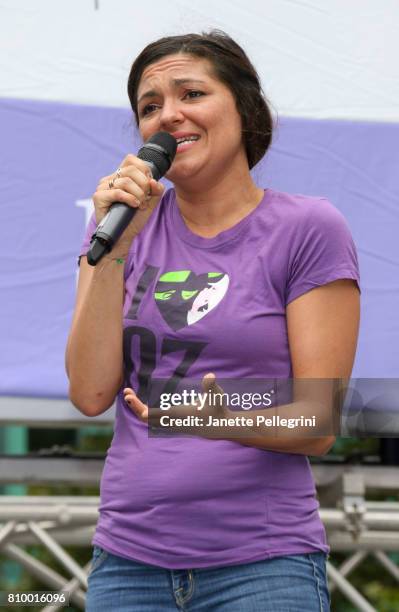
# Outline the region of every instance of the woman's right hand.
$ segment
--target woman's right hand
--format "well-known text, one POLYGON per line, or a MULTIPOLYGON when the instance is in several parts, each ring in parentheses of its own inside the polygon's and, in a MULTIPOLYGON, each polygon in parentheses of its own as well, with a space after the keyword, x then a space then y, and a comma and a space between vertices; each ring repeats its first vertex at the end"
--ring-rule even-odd
POLYGON ((128 154, 120 165, 119 178, 115 173, 101 178, 93 197, 97 226, 107 213, 111 205, 116 202, 121 202, 138 209, 130 223, 121 236, 112 251, 113 257, 126 256, 133 240, 145 225, 159 201, 165 189, 163 185, 152 178, 150 170, 145 162, 132 154, 128 154))

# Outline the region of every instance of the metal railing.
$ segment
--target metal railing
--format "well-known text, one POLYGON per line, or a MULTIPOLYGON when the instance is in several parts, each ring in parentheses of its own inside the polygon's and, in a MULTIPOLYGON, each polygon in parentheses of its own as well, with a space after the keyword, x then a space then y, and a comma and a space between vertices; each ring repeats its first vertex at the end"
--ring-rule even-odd
MULTIPOLYGON (((330 592, 337 590, 361 612, 370 612, 375 610, 360 591, 350 583, 350 574, 371 556, 399 583, 399 568, 386 553, 399 551, 399 502, 367 500, 367 494, 377 492, 396 495, 399 490, 399 468, 391 466, 346 464, 323 461, 311 463, 320 503, 319 513, 326 529, 331 552, 348 553, 345 560, 338 568, 328 559, 327 570, 330 592)), ((66 551, 65 547, 90 547, 97 520, 99 498, 94 496, 6 496, 0 496, 0 552, 7 558, 18 562, 26 571, 51 589, 70 593, 70 602, 83 611, 90 563, 83 567, 66 551), (25 547, 39 542, 65 570, 63 575, 25 551, 25 547)), ((0 485, 45 483, 49 484, 98 485, 103 467, 104 456, 68 454, 65 449, 55 449, 53 456, 36 454, 25 456, 0 456, 0 485)), ((74 426, 100 424, 111 425, 113 417, 111 410, 104 414, 102 419, 89 419, 80 415, 65 400, 48 400, 53 402, 51 413, 57 416, 45 426, 71 427, 71 415, 74 426)), ((25 400, 23 415, 8 404, 8 416, 1 409, 0 425, 12 424, 43 426, 44 421, 25 417, 36 401, 42 405, 43 400, 25 400)), ((56 603, 43 608, 43 612, 52 612, 60 608, 56 603)))

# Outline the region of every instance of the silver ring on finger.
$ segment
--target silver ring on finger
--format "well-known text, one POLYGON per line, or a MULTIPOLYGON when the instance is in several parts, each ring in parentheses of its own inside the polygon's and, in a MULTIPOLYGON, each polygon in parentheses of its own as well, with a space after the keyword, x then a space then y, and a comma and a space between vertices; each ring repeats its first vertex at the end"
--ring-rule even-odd
POLYGON ((116 171, 116 178, 121 178, 121 169, 119 166, 116 171))

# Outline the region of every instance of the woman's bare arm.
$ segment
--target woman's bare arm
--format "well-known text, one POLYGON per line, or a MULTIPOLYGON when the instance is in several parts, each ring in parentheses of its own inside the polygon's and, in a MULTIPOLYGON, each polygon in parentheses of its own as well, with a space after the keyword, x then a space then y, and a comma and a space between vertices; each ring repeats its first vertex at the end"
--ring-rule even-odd
MULTIPOLYGON (((360 293, 353 280, 341 279, 314 289, 293 300, 286 308, 288 335, 294 380, 294 402, 306 404, 306 388, 311 402, 325 386, 325 401, 326 411, 332 414, 333 410, 330 399, 332 395, 328 385, 313 385, 311 379, 324 379, 331 384, 331 392, 334 378, 343 381, 350 378, 355 357, 360 317, 360 293)), ((291 438, 269 438, 249 440, 244 443, 269 450, 318 456, 326 454, 335 441, 335 435, 303 438, 299 436, 291 438)), ((290 413, 290 405, 277 408, 277 412, 286 418, 290 413)))
POLYGON ((111 406, 123 379, 123 357, 122 350, 123 334, 122 315, 124 288, 123 265, 107 257, 103 258, 94 268, 87 263, 86 257, 82 257, 81 261, 76 306, 66 350, 66 369, 70 383, 69 396, 73 404, 82 412, 88 416, 95 416, 102 413, 111 406))
POLYGON ((122 162, 117 174, 101 178, 93 197, 97 224, 104 218, 113 202, 122 202, 136 209, 135 215, 110 254, 104 256, 95 267, 89 265, 85 256, 81 260, 76 306, 66 350, 66 370, 70 381, 69 396, 73 404, 82 412, 88 416, 95 416, 107 410, 112 404, 123 380, 123 310, 124 288, 124 264, 117 261, 121 258, 126 261, 132 242, 144 227, 158 203, 164 191, 164 186, 153 179, 146 162, 130 154, 122 162))

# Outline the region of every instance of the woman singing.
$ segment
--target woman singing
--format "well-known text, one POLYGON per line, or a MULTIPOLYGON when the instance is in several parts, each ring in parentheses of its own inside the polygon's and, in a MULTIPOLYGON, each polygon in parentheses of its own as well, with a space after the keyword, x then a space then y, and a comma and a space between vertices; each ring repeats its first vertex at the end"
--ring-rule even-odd
POLYGON ((256 183, 249 172, 271 145, 273 120, 256 71, 241 47, 223 32, 165 37, 145 47, 132 65, 127 90, 143 142, 159 131, 170 133, 178 142, 176 157, 166 175, 173 187, 167 190, 152 178, 147 165, 133 154, 126 155, 119 168, 101 179, 93 197, 95 209, 81 252, 77 302, 66 352, 71 401, 86 416, 100 415, 116 401, 115 431, 101 480, 101 500, 86 607, 89 612, 221 611, 226 612, 329 611, 326 573, 327 543, 308 457, 328 453, 335 436, 255 436, 242 439, 214 439, 199 435, 149 437, 147 400, 143 391, 154 379, 169 380, 179 374, 200 381, 212 373, 217 379, 326 379, 350 377, 355 354, 359 319, 359 279, 356 253, 348 227, 340 212, 324 198, 280 192, 256 183), (91 235, 114 201, 140 209, 113 249, 93 268, 85 260, 91 235))

